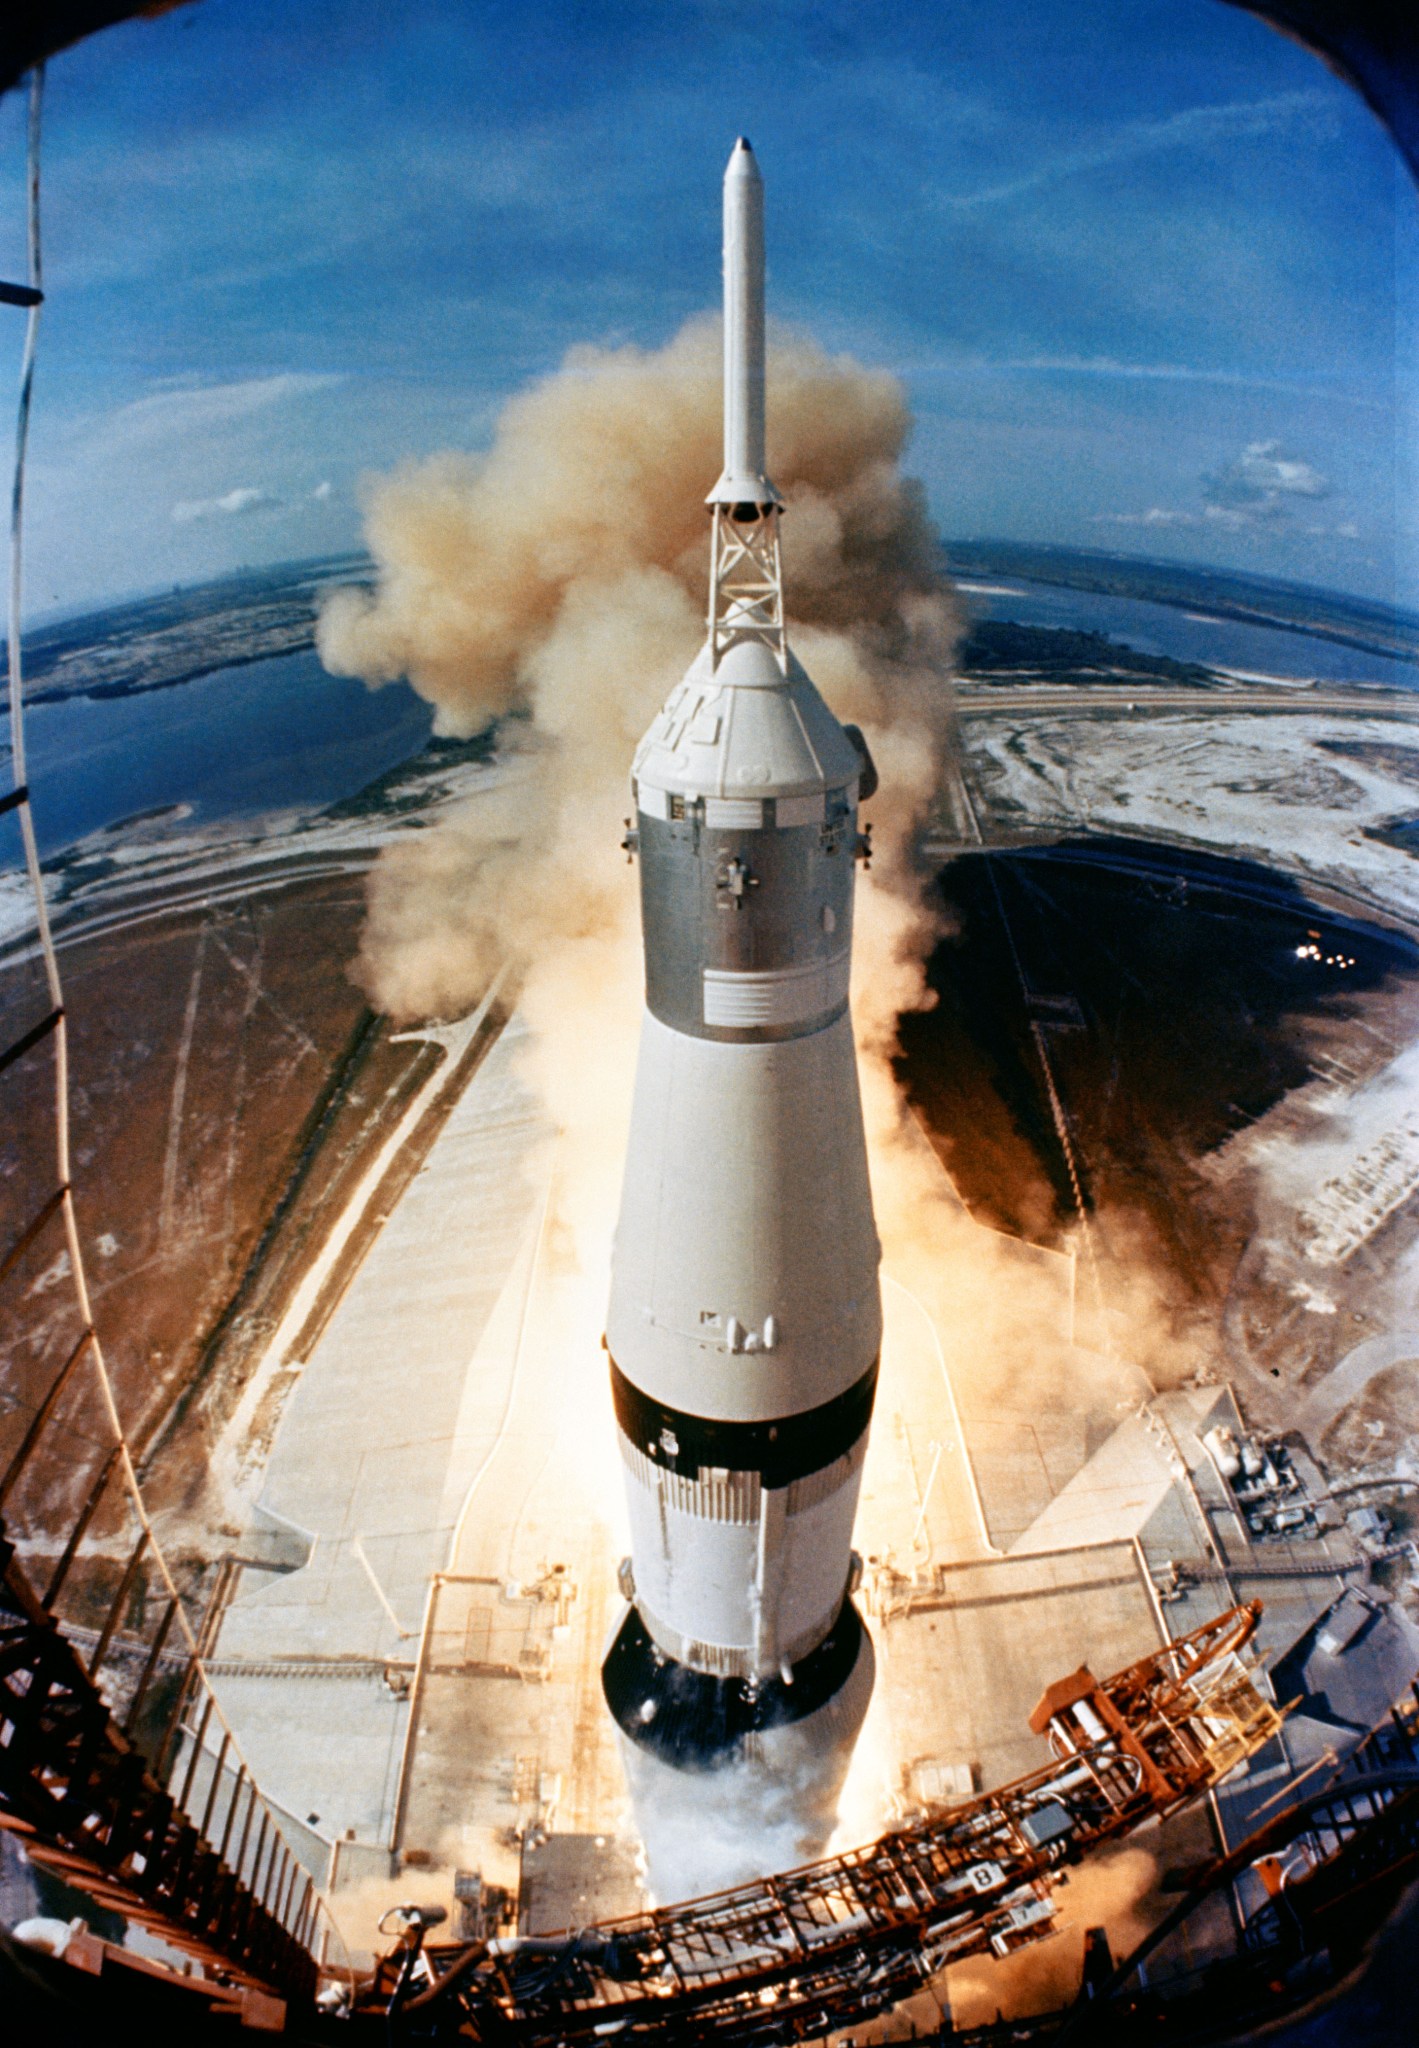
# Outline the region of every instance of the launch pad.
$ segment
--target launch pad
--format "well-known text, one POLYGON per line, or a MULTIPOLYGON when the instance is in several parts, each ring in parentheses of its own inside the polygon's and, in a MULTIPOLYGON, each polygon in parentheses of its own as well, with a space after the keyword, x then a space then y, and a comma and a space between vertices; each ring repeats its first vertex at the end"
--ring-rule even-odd
MULTIPOLYGON (((481 1064, 304 1364, 276 1437, 255 1522, 268 1538, 285 1531, 286 1555, 242 1568, 209 1667, 224 1707, 356 1951, 372 1952, 377 1913, 407 1896, 445 1905, 455 1930, 509 1920, 545 1931, 563 1902, 581 1922, 638 1909, 637 1838, 598 1668, 616 1614, 615 1565, 622 1551, 601 1355, 583 1326, 584 1276, 568 1269, 555 1226, 556 1143, 518 1071, 524 1038, 515 1014, 481 1064), (432 1262, 458 1241, 478 1249, 449 1279, 449 1317, 425 1321, 402 1314, 415 1246, 432 1262), (371 1393, 371 1360, 397 1350, 386 1393, 371 1393)), ((920 1268, 906 1286, 887 1269, 880 1415, 865 1473, 857 1539, 866 1562, 860 1597, 877 1655, 877 1691, 844 1797, 839 1842, 865 1842, 890 1821, 1012 1781, 1042 1760, 1027 1718, 1044 1685, 1077 1663, 1117 1669, 1241 1598, 1264 1597, 1263 1650, 1280 1651, 1334 1605, 1365 1559, 1349 1529, 1257 1543, 1202 1441, 1218 1419, 1246 1436, 1225 1386, 1191 1387, 1156 1399, 1126 1366, 1111 1375, 1070 1341, 1070 1262, 1016 1243, 1010 1253, 1055 1306, 1037 1332, 1041 1369, 1031 1392, 972 1406, 975 1373, 920 1268)), ((1334 1735, 1294 1717, 1281 1741, 1219 1798, 1227 1839, 1334 1735)), ((1183 1863, 1207 1852, 1207 1823, 1186 1815, 1166 1828, 1164 1856, 1183 1863)), ((695 1874, 715 1825, 714 1803, 683 1818, 695 1874)), ((993 1236, 956 1211, 953 1230, 980 1231, 982 1259, 993 1236)), ((923 1138, 922 1166, 951 1186, 923 1138)))

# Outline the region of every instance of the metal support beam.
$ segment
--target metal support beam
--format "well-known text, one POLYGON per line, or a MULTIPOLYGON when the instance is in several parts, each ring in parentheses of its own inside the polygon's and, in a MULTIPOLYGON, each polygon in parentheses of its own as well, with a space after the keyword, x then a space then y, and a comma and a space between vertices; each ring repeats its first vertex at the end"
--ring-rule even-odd
MULTIPOLYGON (((315 1960, 241 1880, 238 1870, 206 1843, 114 1720, 82 1658, 32 1591, 0 1524, 0 1825, 20 1830, 31 1859, 237 1980, 303 1999, 314 1993, 315 1960)), ((237 1780, 223 1833, 223 1852, 233 1830, 235 1804, 245 1779, 237 1780)), ((173 1615, 170 1608, 153 1642, 159 1650, 173 1615)), ((214 1785, 220 1784, 224 1755, 215 1758, 214 1785)), ((205 1828, 215 1812, 209 1791, 205 1828)), ((203 1735, 211 1708, 202 1715, 203 1735)))
POLYGON ((43 1608, 52 1610, 66 1580, 83 1537, 102 1500, 120 1456, 119 1448, 115 1446, 109 1453, 73 1526, 65 1548, 42 1598, 43 1608))
POLYGON ((74 1372, 93 1339, 94 1332, 91 1326, 85 1330, 69 1354, 39 1406, 0 1483, 0 1508, 4 1504, 25 1466, 74 1372))
MULTIPOLYGON (((62 1207, 69 1190, 66 1183, 53 1192, 0 1261, 0 1284, 8 1277, 43 1230, 62 1207)), ((5 1063, 25 1049, 25 1042, 21 1041, 17 1047, 12 1048, 5 1063)))
POLYGON ((62 1007, 56 1007, 21 1037, 0 1053, 0 1074, 31 1050, 58 1027, 65 1014, 62 1007))
POLYGON ((126 1737, 131 1737, 138 1723, 140 1713, 178 1611, 178 1601, 174 1599, 169 1601, 155 1633, 145 1663, 123 1724, 123 1731, 126 1737))
POLYGON ((88 1667, 90 1677, 96 1678, 104 1662, 123 1611, 130 1597, 138 1572, 151 1540, 148 1531, 143 1530, 125 1569, 102 1627, 88 1667))

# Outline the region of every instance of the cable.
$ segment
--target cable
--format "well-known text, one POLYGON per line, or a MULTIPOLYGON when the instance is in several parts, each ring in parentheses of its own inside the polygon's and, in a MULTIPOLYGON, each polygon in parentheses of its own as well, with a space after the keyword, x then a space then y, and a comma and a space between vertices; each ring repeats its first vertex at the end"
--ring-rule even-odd
MULTIPOLYGON (((52 935, 27 784, 21 624, 25 476, 42 294, 40 171, 44 66, 40 63, 30 74, 26 154, 26 201, 29 297, 21 373, 11 498, 7 654, 12 776, 28 880, 34 903, 37 935, 53 1012, 55 1161, 73 1291, 132 1509, 175 1611, 194 1673, 239 1766, 246 1770, 245 1760, 209 1680, 201 1648, 151 1522, 119 1411, 109 1370, 95 1326, 70 1179, 71 1164, 67 1027, 59 967, 52 935)), ((354 1981, 348 1947, 325 1902, 316 1891, 317 1909, 339 1942, 352 1990, 354 1981)), ((249 1769, 246 1775, 268 1815, 270 1809, 249 1769)), ((263 1908, 283 1926, 279 1909, 262 1900, 263 1908)), ((284 1840, 272 1814, 274 1834, 284 1840)))

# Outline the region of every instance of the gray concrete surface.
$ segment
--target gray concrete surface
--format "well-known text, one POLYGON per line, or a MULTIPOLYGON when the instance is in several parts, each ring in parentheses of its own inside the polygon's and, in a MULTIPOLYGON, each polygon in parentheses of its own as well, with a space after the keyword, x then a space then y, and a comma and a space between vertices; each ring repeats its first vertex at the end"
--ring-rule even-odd
POLYGON ((550 1133, 515 1072, 520 1030, 514 1022, 482 1064, 299 1373, 275 1437, 259 1503, 265 1511, 308 1535, 310 1561, 293 1572, 246 1571, 216 1643, 217 1688, 261 1785, 293 1813, 318 1813, 321 1836, 388 1842, 394 1819, 408 1706, 397 1692, 413 1672, 432 1573, 443 1569, 469 1486, 501 1435, 516 1381, 521 1339, 550 1167, 550 1133), (341 1670, 355 1660, 389 1665, 392 1684, 368 1668, 356 1677, 341 1670), (273 1679, 270 1668, 288 1660, 303 1664, 301 1677, 273 1679), (312 1663, 325 1665, 328 1676, 309 1676, 312 1663))

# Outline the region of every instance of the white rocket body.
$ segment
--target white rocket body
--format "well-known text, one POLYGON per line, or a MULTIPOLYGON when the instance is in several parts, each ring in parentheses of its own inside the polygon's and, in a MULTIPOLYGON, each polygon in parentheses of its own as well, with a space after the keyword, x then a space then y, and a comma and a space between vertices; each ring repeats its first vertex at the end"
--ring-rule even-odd
POLYGON ((710 1768, 730 1760, 785 1761, 827 1819, 871 1691, 872 1649, 851 1601, 852 1533, 881 1343, 878 1257, 848 1001, 859 791, 871 769, 861 737, 841 726, 785 645, 776 533, 779 499, 764 471, 762 186, 748 144, 739 143, 725 179, 725 471, 713 494, 715 546, 709 641, 642 740, 634 762, 647 996, 606 1327, 633 1539, 622 1583, 633 1603, 606 1658, 604 1689, 622 1731, 656 1768, 710 1768))

